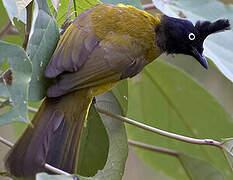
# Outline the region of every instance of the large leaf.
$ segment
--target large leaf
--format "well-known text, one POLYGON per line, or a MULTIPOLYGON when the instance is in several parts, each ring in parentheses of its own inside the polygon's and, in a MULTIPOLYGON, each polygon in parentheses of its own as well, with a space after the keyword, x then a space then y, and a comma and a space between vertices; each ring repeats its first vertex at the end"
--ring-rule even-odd
POLYGON ((109 142, 108 135, 106 131, 102 121, 99 115, 94 106, 91 106, 89 113, 89 115, 87 120, 87 124, 84 126, 82 135, 81 140, 80 151, 78 165, 78 174, 82 175, 83 176, 94 176, 97 172, 99 170, 103 169, 105 165, 108 156, 109 146, 109 142))
MULTIPOLYGON (((124 172, 126 159, 127 159, 128 151, 128 145, 126 133, 124 123, 121 122, 109 117, 102 114, 100 114, 101 117, 105 126, 109 139, 109 149, 108 158, 105 167, 94 176, 96 179, 103 180, 121 180, 122 177, 124 172)), ((97 102, 96 106, 114 114, 122 114, 118 103, 111 92, 108 92, 104 94, 97 97, 96 98, 97 102)))
MULTIPOLYGON (((233 126, 232 119, 219 103, 205 90, 202 88, 185 74, 173 67, 160 61, 156 61, 146 67, 143 73, 133 79, 129 85, 129 116, 146 124, 168 131, 184 135, 199 138, 212 138, 218 140, 223 137, 231 137, 232 135, 233 126)), ((146 143, 169 148, 195 156, 208 161, 219 169, 224 176, 229 180, 233 178, 232 172, 227 163, 221 150, 214 147, 194 145, 192 145, 174 140, 147 132, 131 126, 128 127, 129 137, 146 143)), ((139 155, 150 165, 157 170, 163 171, 170 176, 178 179, 187 180, 188 178, 185 172, 182 168, 177 160, 166 156, 141 150, 140 149, 139 155)))
MULTIPOLYGON (((28 58, 28 57, 23 49, 15 45, 0 41, 0 63, 1 67, 4 63, 7 67, 9 63, 10 70, 7 72, 12 72, 12 77, 9 73, 5 78, 11 81, 8 83, 4 81, 0 83, 0 95, 9 98, 12 102, 12 108, 8 109, 8 111, 0 115, 0 125, 7 124, 16 121, 23 121, 28 122, 27 107, 29 81, 30 83, 32 68, 31 63, 28 58), (12 79, 12 83, 11 80, 12 79)), ((1 74, 7 71, 2 72, 0 69, 1 74)))
POLYGON ((34 24, 32 28, 33 34, 32 34, 29 42, 28 53, 32 62, 33 66, 33 72, 32 79, 30 85, 29 92, 29 96, 30 100, 37 101, 42 99, 46 94, 46 90, 49 84, 49 80, 45 78, 44 73, 46 66, 50 59, 52 55, 57 43, 59 38, 59 34, 57 25, 55 20, 51 15, 46 0, 40 0, 42 1, 38 1, 38 7, 36 7, 38 11, 38 14, 34 16, 36 19, 34 24))
MULTIPOLYGON (((220 18, 228 18, 233 25, 233 5, 226 5, 216 0, 194 0, 196 1, 188 0, 170 0, 166 1, 160 0, 153 0, 156 7, 164 13, 168 15, 177 17, 181 14, 186 16, 190 21, 191 19, 194 23, 198 20, 208 20, 213 21, 220 18)), ((211 35, 206 41, 204 45, 204 50, 205 48, 204 54, 213 61, 222 73, 233 82, 233 65, 232 61, 233 53, 233 42, 231 37, 233 37, 233 31, 231 30, 226 32, 217 34, 215 35, 211 35)))

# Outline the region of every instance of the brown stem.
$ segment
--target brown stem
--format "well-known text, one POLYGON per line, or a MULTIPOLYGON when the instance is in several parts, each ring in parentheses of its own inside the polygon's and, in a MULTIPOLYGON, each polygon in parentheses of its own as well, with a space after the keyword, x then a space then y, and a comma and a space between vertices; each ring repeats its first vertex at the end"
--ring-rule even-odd
POLYGON ((23 47, 26 52, 26 50, 28 45, 30 30, 31 30, 32 18, 32 13, 33 1, 31 1, 27 6, 26 8, 27 12, 27 20, 26 29, 25 36, 22 47, 23 47))
POLYGON ((152 3, 148 4, 144 4, 143 6, 144 10, 156 9, 155 5, 152 3))
POLYGON ((9 30, 11 26, 12 25, 10 20, 8 20, 6 24, 2 29, 0 32, 0 40, 4 38, 8 33, 9 30))
POLYGON ((151 145, 142 143, 141 142, 135 141, 128 139, 128 144, 133 146, 138 147, 152 151, 157 152, 159 152, 165 154, 171 155, 176 157, 180 154, 178 152, 168 149, 164 148, 151 145))

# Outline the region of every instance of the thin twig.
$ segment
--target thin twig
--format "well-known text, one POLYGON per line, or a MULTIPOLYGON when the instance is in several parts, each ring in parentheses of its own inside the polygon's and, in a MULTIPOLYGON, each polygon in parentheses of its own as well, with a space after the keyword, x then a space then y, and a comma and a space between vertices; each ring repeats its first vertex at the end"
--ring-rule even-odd
MULTIPOLYGON (((35 108, 28 106, 28 110, 33 113, 35 113, 39 110, 36 108, 35 108)), ((0 98, 0 102, 2 103, 6 102, 7 99, 0 98)), ((12 102, 10 100, 10 105, 12 105, 12 102)))
POLYGON ((0 136, 0 142, 6 145, 11 148, 15 145, 14 144, 0 136))
POLYGON ((119 115, 113 114, 109 112, 99 108, 96 108, 98 112, 99 112, 108 116, 127 123, 143 129, 150 131, 154 133, 159 134, 163 136, 169 137, 177 140, 189 143, 203 145, 210 145, 215 146, 221 148, 222 148, 222 146, 220 142, 210 139, 197 139, 180 135, 173 133, 172 133, 152 127, 147 125, 133 120, 119 115))
POLYGON ((142 5, 143 9, 146 10, 155 9, 156 8, 154 4, 152 3, 148 4, 146 4, 142 5))
MULTIPOLYGON (((54 167, 46 163, 44 165, 45 169, 46 169, 54 173, 62 175, 72 175, 64 171, 54 167)), ((14 144, 11 142, 0 136, 0 142, 11 148, 13 148, 14 144)))
POLYGON ((76 0, 73 0, 74 9, 75 15, 76 18, 78 16, 77 11, 76 4, 76 0))
POLYGON ((5 36, 6 35, 7 35, 9 30, 12 25, 10 20, 8 20, 5 26, 1 29, 0 34, 0 40, 4 38, 5 36))
POLYGON ((163 148, 156 146, 151 145, 142 143, 137 141, 135 141, 128 139, 128 144, 133 146, 138 147, 152 151, 157 152, 158 152, 170 155, 177 157, 180 154, 177 152, 169 149, 163 148))
POLYGON ((48 170, 52 172, 57 174, 70 176, 71 174, 68 173, 64 171, 54 167, 46 163, 45 163, 44 167, 48 170))
POLYGON ((33 1, 31 1, 27 6, 26 8, 27 12, 27 20, 26 29, 25 36, 22 46, 24 49, 26 51, 29 39, 30 29, 31 31, 32 19, 32 13, 33 1))
POLYGON ((35 108, 28 106, 28 110, 33 113, 35 113, 39 110, 36 108, 35 108))

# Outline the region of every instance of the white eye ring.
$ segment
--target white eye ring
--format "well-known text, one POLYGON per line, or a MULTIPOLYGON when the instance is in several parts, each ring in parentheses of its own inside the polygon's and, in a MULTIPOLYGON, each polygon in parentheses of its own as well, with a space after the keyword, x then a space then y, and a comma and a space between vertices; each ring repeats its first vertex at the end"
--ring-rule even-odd
POLYGON ((193 33, 191 33, 187 36, 190 38, 188 39, 192 41, 195 40, 195 34, 193 33))

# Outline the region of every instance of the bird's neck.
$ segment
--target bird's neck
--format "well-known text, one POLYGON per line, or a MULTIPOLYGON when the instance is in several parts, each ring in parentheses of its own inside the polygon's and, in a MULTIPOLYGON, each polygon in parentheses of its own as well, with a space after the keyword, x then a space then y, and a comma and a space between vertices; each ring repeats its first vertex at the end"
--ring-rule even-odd
POLYGON ((164 53, 165 52, 169 54, 176 53, 177 46, 177 42, 173 40, 174 34, 177 34, 177 27, 180 22, 184 20, 167 16, 165 15, 161 15, 160 19, 160 23, 155 29, 155 35, 156 33, 155 41, 156 45, 159 50, 160 53, 164 53))
POLYGON ((160 23, 159 25, 155 27, 155 35, 156 33, 155 39, 155 43, 160 53, 163 53, 167 51, 168 47, 168 42, 167 44, 169 34, 168 31, 167 24, 171 23, 170 22, 170 21, 169 17, 165 15, 161 15, 160 18, 160 23))

